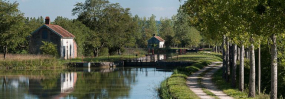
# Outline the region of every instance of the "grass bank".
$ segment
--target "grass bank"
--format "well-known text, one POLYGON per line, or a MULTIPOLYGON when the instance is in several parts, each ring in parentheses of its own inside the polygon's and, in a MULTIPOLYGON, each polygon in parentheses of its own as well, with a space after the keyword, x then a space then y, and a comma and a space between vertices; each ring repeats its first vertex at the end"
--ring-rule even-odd
POLYGON ((51 56, 43 55, 38 55, 20 54, 7 54, 6 59, 3 58, 3 54, 0 54, 0 68, 11 69, 60 69, 65 68, 65 67, 63 62, 59 61, 60 60, 51 56))
MULTIPOLYGON (((230 83, 227 83, 222 77, 222 69, 220 69, 215 73, 214 74, 213 79, 212 79, 215 84, 218 88, 219 89, 220 89, 225 93, 230 96, 234 97, 236 99, 242 99, 240 98, 245 99, 268 99, 270 98, 269 95, 265 94, 256 94, 256 97, 254 98, 248 98, 248 92, 249 94, 248 88, 248 86, 245 81, 245 88, 244 92, 239 91, 237 88, 232 88, 230 83)), ((250 75, 245 75, 245 77, 248 76, 250 75)), ((238 85, 238 82, 237 83, 238 85)))
MULTIPOLYGON (((173 70, 173 74, 168 78, 161 83, 159 91, 160 97, 163 99, 172 99, 170 98, 179 99, 197 99, 199 98, 195 93, 190 90, 186 84, 187 76, 188 76, 197 71, 198 71, 211 63, 216 61, 220 61, 221 59, 219 56, 219 54, 213 53, 206 53, 202 52, 200 53, 189 53, 185 55, 180 55, 180 56, 183 60, 184 61, 189 61, 196 62, 196 63, 190 66, 182 67, 176 68, 178 69, 173 70)), ((175 60, 166 60, 169 61, 177 61, 175 60)))
POLYGON ((0 68, 13 69, 61 69, 65 68, 65 67, 64 63, 61 63, 61 62, 57 60, 59 59, 52 58, 48 59, 40 59, 24 60, 3 60, 5 61, 1 60, 0 63, 0 68))
POLYGON ((166 61, 172 62, 179 61, 187 61, 192 62, 207 61, 214 61, 212 62, 218 61, 222 61, 221 56, 222 58, 222 55, 218 53, 205 52, 201 51, 203 52, 194 53, 194 52, 192 53, 188 53, 184 55, 173 56, 172 58, 165 60, 166 61))

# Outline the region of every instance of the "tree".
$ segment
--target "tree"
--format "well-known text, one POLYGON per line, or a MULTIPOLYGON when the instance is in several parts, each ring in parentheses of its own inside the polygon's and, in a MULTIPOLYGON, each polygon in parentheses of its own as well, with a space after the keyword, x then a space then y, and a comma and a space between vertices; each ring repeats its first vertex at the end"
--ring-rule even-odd
POLYGON ((172 44, 175 33, 174 34, 173 25, 174 25, 172 20, 170 19, 166 19, 168 18, 162 19, 162 18, 160 19, 161 25, 160 23, 160 28, 159 32, 160 30, 160 35, 165 41, 165 45, 166 47, 170 47, 172 44))
POLYGON ((134 33, 133 34, 135 41, 136 39, 135 44, 136 47, 141 47, 142 43, 141 45, 142 33, 144 31, 142 31, 144 24, 143 20, 137 15, 136 14, 133 18, 134 26, 134 33))
POLYGON ((175 45, 181 45, 181 47, 194 47, 192 46, 197 47, 199 45, 202 38, 199 31, 194 27, 189 24, 190 18, 188 14, 184 13, 182 8, 180 7, 179 11, 178 9, 178 15, 177 13, 176 18, 174 22, 174 29, 175 33, 174 40, 180 40, 178 41, 173 41, 178 43, 175 45))
POLYGON ((0 45, 3 49, 4 57, 5 60, 6 56, 7 52, 8 54, 8 49, 13 49, 18 46, 17 45, 25 40, 25 39, 21 37, 22 35, 20 31, 23 29, 24 19, 23 15, 18 8, 18 6, 19 4, 15 2, 13 3, 8 2, 1 0, 0 3, 0 24, 0 45))
MULTIPOLYGON (((99 48, 108 47, 110 51, 110 49, 114 49, 117 50, 118 54, 121 53, 120 50, 122 47, 129 46, 134 46, 135 43, 134 38, 131 34, 135 32, 135 28, 136 24, 133 20, 129 12, 130 8, 122 8, 118 3, 112 4, 111 2, 110 4, 108 0, 86 0, 85 3, 78 3, 74 6, 77 6, 71 11, 73 11, 73 15, 78 15, 77 21, 78 20, 80 21, 88 27, 95 32, 96 32, 100 42, 96 49, 101 49, 99 48)), ((96 51, 98 54, 98 50, 96 51)))
POLYGON ((84 46, 83 46, 85 49, 85 53, 88 54, 91 52, 92 52, 95 57, 98 57, 99 55, 99 51, 100 45, 101 43, 99 37, 98 39, 98 34, 96 32, 92 31, 91 32, 87 37, 85 43, 84 41, 84 46))

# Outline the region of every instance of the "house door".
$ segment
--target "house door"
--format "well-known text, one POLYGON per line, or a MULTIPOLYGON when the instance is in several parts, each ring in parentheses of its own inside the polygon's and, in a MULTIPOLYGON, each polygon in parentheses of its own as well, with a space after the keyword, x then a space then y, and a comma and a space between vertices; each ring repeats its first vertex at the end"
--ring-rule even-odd
POLYGON ((66 49, 64 45, 62 48, 62 58, 64 58, 65 60, 66 56, 66 49))

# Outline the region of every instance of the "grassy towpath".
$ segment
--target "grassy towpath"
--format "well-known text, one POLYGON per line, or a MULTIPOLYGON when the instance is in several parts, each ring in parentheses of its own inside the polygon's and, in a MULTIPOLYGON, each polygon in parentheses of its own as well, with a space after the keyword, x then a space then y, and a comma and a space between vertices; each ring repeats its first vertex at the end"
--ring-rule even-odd
POLYGON ((187 82, 186 82, 188 86, 196 95, 202 99, 235 99, 231 97, 222 92, 222 90, 220 90, 213 84, 212 80, 212 76, 214 73, 215 72, 222 67, 220 62, 213 62, 212 64, 204 68, 199 71, 192 74, 191 76, 187 77, 187 82))
MULTIPOLYGON (((166 60, 167 61, 184 61, 195 62, 192 65, 183 67, 178 67, 178 68, 173 70, 173 72, 172 76, 168 78, 164 81, 162 82, 160 87, 159 90, 158 89, 161 99, 197 99, 201 98, 197 96, 193 91, 189 89, 187 83, 186 85, 187 77, 190 75, 196 72, 201 70, 205 67, 209 65, 213 62, 220 61, 222 61, 221 56, 220 54, 214 53, 208 53, 200 52, 198 53, 188 53, 185 55, 179 55, 179 58, 175 58, 166 60)), ((201 75, 196 75, 199 76, 201 75)))

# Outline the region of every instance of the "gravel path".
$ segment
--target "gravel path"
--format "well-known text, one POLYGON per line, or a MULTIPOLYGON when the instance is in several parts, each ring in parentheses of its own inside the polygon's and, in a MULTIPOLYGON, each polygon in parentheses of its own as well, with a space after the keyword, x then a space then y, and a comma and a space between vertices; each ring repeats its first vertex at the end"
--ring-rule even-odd
POLYGON ((208 69, 212 68, 212 70, 206 73, 202 79, 202 82, 201 82, 205 88, 217 96, 218 98, 223 99, 235 99, 227 95, 217 88, 212 82, 212 76, 218 69, 222 67, 222 65, 215 65, 217 64, 221 64, 221 62, 215 62, 210 65, 204 68, 199 71, 192 74, 191 76, 187 77, 187 82, 186 82, 189 88, 202 99, 215 99, 215 98, 208 95, 204 92, 203 91, 201 87, 198 83, 199 75, 208 69))

